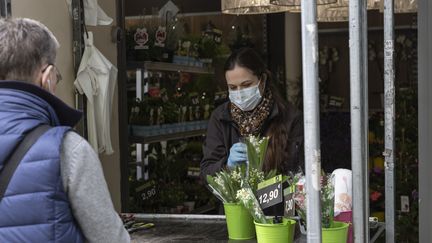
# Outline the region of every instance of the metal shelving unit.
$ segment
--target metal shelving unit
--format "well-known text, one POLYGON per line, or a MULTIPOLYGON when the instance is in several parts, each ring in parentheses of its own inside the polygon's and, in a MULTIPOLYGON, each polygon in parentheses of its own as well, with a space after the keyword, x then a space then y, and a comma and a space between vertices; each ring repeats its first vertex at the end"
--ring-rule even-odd
MULTIPOLYGON (((152 143, 199 136, 205 135, 208 121, 194 121, 178 123, 151 126, 129 125, 129 142, 136 143, 136 157, 135 161, 139 161, 141 163, 136 163, 137 169, 137 173, 136 178, 147 180, 149 177, 149 172, 147 168, 148 164, 148 158, 144 156, 144 155, 148 148, 148 144, 152 143)), ((141 100, 148 91, 148 87, 147 78, 150 76, 149 73, 154 72, 181 72, 197 74, 214 74, 214 69, 212 68, 201 67, 182 65, 173 63, 157 62, 146 61, 142 62, 127 62, 127 70, 136 70, 136 74, 135 79, 136 83, 135 88, 136 98, 141 100)), ((127 90, 133 91, 132 86, 127 90)))
POLYGON ((186 138, 204 135, 206 133, 208 121, 205 120, 201 121, 196 121, 180 123, 162 125, 158 126, 145 126, 129 125, 129 141, 146 144, 157 142, 173 140, 177 139, 186 138))
POLYGON ((213 68, 209 68, 192 66, 176 64, 175 63, 155 62, 146 61, 144 62, 128 62, 127 65, 128 69, 141 69, 159 71, 183 72, 201 74, 214 74, 214 70, 213 68))

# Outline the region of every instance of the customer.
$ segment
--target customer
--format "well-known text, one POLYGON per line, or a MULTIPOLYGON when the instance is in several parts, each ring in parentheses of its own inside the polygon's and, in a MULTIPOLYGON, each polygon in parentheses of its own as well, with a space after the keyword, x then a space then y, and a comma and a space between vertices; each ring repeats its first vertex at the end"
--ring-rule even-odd
POLYGON ((271 73, 265 68, 265 64, 256 52, 249 48, 244 48, 233 53, 227 60, 224 68, 230 100, 220 106, 213 112, 208 125, 207 135, 203 149, 204 155, 201 164, 201 177, 217 172, 226 167, 231 168, 247 161, 246 145, 239 140, 250 135, 269 136, 270 138, 265 161, 263 165, 263 170, 268 171, 275 169, 280 173, 286 174, 290 171, 297 170, 299 166, 303 167, 303 156, 302 152, 303 138, 303 123, 301 113, 282 99, 272 82, 271 73))
POLYGON ((88 142, 71 129, 81 119, 81 113, 69 107, 53 95, 61 76, 55 65, 58 42, 51 32, 41 23, 28 19, 0 19, 0 149, 0 172, 6 165, 11 155, 26 134, 43 124, 51 126, 28 151, 20 162, 8 184, 7 189, 0 203, 0 242, 104 242, 130 242, 130 238, 112 204, 99 159, 88 142))

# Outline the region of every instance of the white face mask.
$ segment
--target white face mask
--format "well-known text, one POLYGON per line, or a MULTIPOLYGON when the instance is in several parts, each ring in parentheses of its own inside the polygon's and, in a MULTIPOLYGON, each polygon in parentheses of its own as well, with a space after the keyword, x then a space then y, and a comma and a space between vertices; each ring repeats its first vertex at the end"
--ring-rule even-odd
POLYGON ((255 86, 239 90, 229 90, 229 97, 230 101, 242 110, 245 111, 250 111, 254 109, 260 102, 262 97, 259 88, 259 83, 255 86))

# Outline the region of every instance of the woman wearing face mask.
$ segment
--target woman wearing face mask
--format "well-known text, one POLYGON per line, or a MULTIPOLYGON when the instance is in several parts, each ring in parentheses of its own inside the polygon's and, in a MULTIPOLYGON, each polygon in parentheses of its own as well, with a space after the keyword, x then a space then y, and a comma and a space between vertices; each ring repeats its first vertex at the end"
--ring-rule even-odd
POLYGON ((295 107, 283 100, 272 83, 270 72, 266 69, 264 63, 256 52, 248 48, 244 48, 233 53, 226 62, 224 68, 229 94, 229 101, 221 105, 213 112, 209 122, 206 138, 203 149, 203 159, 201 163, 201 174, 204 179, 207 174, 213 174, 226 167, 231 168, 247 161, 246 145, 240 141, 242 137, 246 137, 250 135, 270 137, 265 161, 263 167, 264 172, 275 169, 280 173, 286 174, 290 171, 298 170, 299 166, 303 167, 303 155, 302 151, 303 139, 303 122, 301 113, 295 107))

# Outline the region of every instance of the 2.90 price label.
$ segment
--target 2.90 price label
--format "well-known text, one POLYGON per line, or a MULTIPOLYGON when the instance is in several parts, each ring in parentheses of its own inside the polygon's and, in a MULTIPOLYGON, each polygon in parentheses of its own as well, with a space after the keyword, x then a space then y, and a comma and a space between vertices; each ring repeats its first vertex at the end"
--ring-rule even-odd
POLYGON ((272 206, 282 202, 283 201, 282 186, 282 177, 277 176, 275 177, 270 179, 266 181, 259 185, 258 186, 257 194, 257 198, 262 209, 265 209, 272 206))
POLYGON ((139 195, 143 201, 148 200, 153 197, 156 196, 157 192, 157 185, 155 181, 153 180, 151 180, 136 188, 135 190, 139 195))

